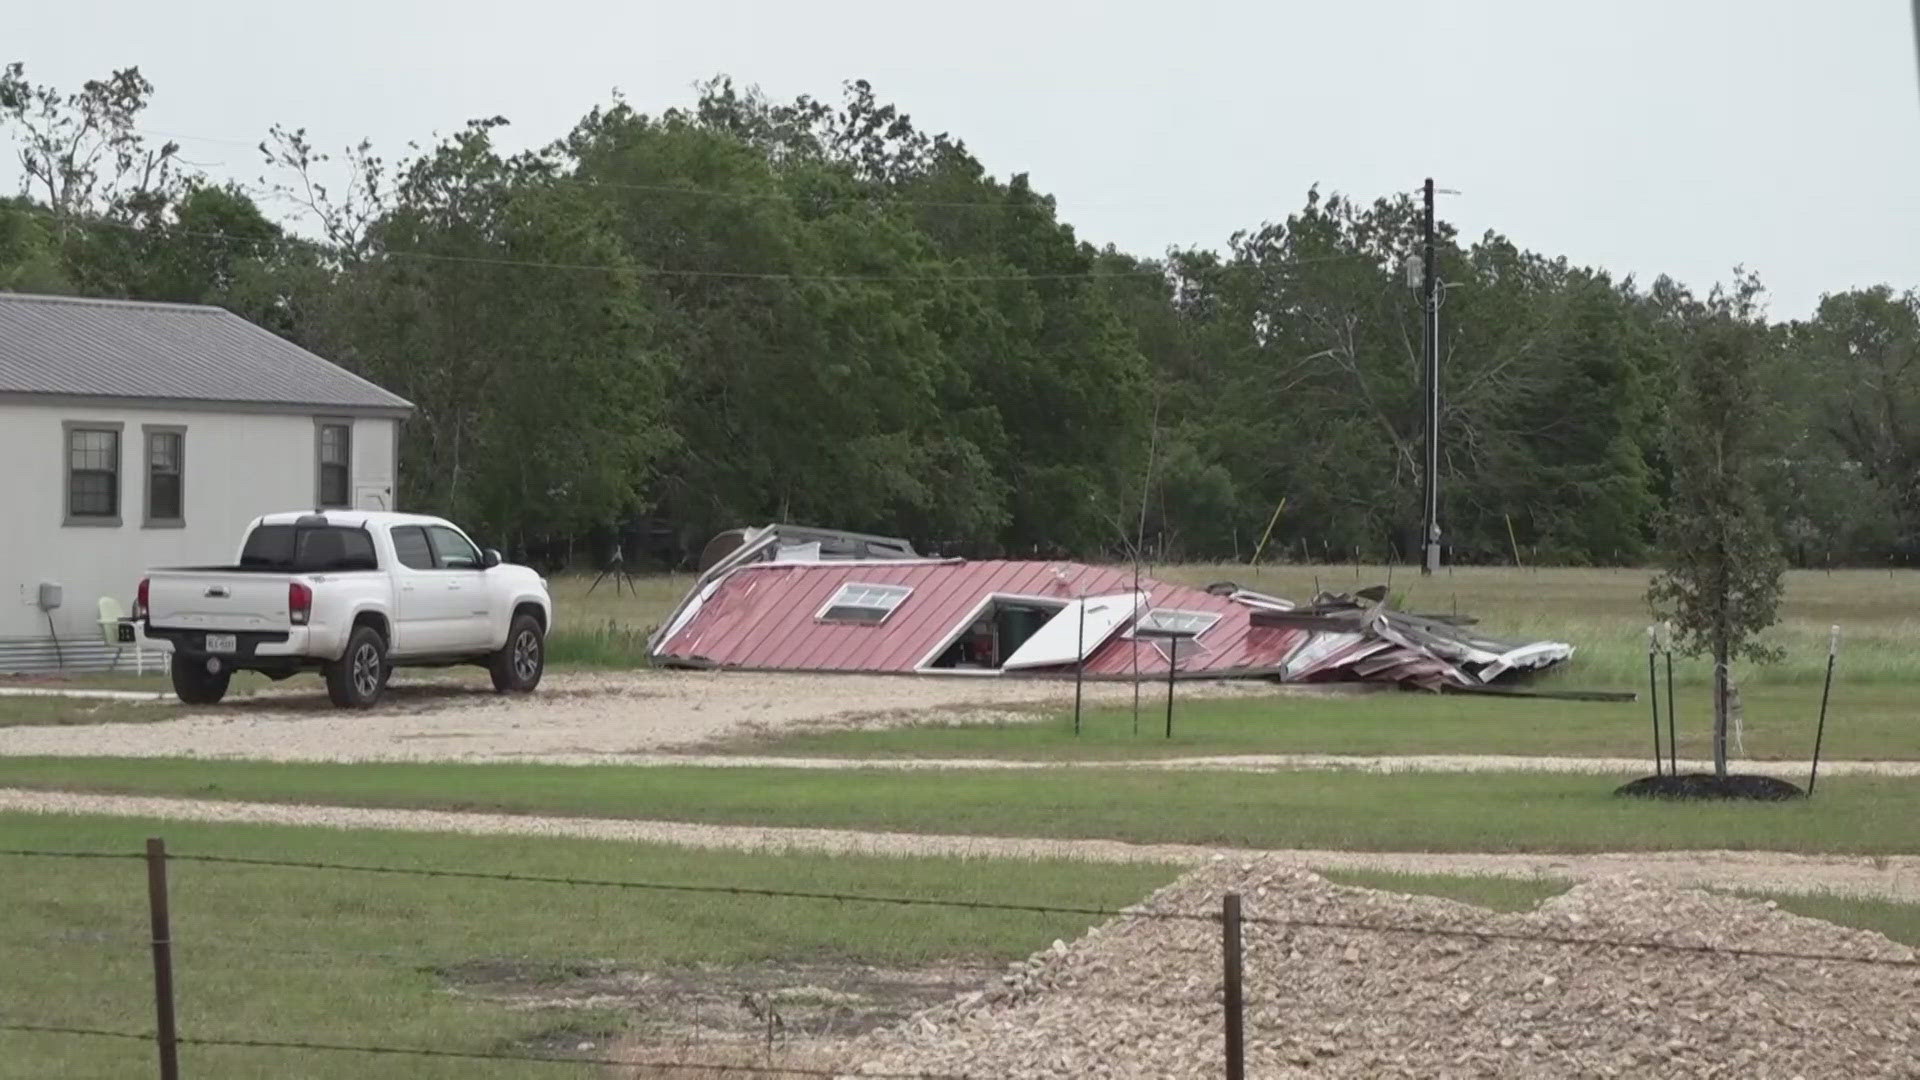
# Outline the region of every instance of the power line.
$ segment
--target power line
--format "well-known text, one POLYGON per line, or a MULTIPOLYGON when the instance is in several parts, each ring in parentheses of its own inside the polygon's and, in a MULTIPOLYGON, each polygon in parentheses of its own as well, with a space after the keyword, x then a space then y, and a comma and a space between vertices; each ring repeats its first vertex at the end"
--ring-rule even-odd
MULTIPOLYGON (((556 1057, 526 1054, 488 1053, 427 1048, 300 1041, 179 1036, 175 1041, 184 1046, 340 1052, 462 1060, 569 1065, 590 1065, 638 1069, 677 1069, 721 1074, 736 1073, 770 1076, 799 1076, 832 1078, 846 1075, 848 1070, 828 1070, 797 1066, 789 1067, 666 1060, 630 1060, 590 1057, 556 1057)), ((154 1034, 73 1026, 0 1023, 0 1031, 119 1039, 154 1043, 154 1034)), ((963 1074, 882 1072, 864 1071, 858 1075, 879 1080, 970 1080, 963 1074)))
MULTIPOLYGON (((1167 279, 1166 269, 1080 271, 1052 273, 984 274, 853 274, 738 271, 552 262, 480 256, 467 256, 382 248, 380 257, 473 265, 489 265, 546 270, 629 273, 645 277, 673 277, 736 280, 850 282, 904 282, 960 284, 1032 281, 1167 279)), ((190 230, 167 226, 159 230, 168 236, 205 239, 235 244, 311 250, 329 256, 337 254, 323 242, 294 237, 252 237, 212 231, 190 230)), ((140 225, 101 218, 81 218, 34 208, 21 208, 10 211, 83 228, 112 228, 146 235, 151 231, 140 225)), ((1214 269, 1268 272, 1331 262, 1373 259, 1359 253, 1302 258, 1277 265, 1220 266, 1214 269)))
MULTIPOLYGON (((1034 201, 1025 203, 1006 200, 951 200, 921 199, 896 195, 880 190, 846 193, 822 193, 803 196, 784 191, 766 192, 736 191, 697 185, 627 183, 594 177, 554 173, 540 175, 541 181, 602 189, 635 191, 740 201, 784 202, 799 205, 821 198, 840 203, 874 202, 889 205, 936 208, 997 210, 1026 210, 1043 208, 1047 204, 1090 210, 1122 210, 1148 205, 1161 206, 1165 203, 1127 205, 1070 201, 1062 202, 1055 195, 1027 189, 1034 201)), ((135 128, 139 134, 258 149, 266 139, 247 140, 233 137, 194 135, 148 128, 135 128)))

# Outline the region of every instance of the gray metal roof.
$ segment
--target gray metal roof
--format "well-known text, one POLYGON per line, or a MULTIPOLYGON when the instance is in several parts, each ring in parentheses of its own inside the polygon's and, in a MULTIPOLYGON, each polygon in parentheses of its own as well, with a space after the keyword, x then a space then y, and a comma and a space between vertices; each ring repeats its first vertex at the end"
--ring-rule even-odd
POLYGON ((411 410, 411 403, 234 314, 217 307, 0 293, 0 394, 36 394, 350 409, 411 410))

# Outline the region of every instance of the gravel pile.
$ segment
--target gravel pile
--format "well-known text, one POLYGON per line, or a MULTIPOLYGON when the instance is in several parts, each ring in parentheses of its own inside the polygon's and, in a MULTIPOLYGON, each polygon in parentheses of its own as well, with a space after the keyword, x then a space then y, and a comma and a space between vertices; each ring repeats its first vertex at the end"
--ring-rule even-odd
MULTIPOLYGON (((1257 1077, 1920 1077, 1920 969, 1249 924, 1245 928, 1247 1075, 1257 1077)), ((981 1077, 1219 1077, 1223 1069, 1220 930, 1216 923, 1123 917, 1017 964, 990 990, 960 998, 868 1039, 853 1073, 923 1071, 981 1077)), ((1882 936, 1785 913, 1773 905, 1654 886, 1631 878, 1589 882, 1524 914, 1502 914, 1454 902, 1336 886, 1296 868, 1261 862, 1210 865, 1181 879, 1134 910, 1217 911, 1224 891, 1242 892, 1247 917, 1636 940, 1913 960, 1915 952, 1882 936)))

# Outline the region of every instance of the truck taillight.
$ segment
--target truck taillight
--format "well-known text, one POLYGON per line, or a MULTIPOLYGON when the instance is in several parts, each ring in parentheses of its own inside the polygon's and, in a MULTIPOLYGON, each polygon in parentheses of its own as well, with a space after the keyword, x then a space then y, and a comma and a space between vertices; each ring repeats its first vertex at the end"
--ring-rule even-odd
POLYGON ((309 621, 313 596, 311 587, 299 582, 290 582, 288 595, 290 621, 295 625, 306 625, 309 621))
POLYGON ((136 620, 145 619, 149 606, 150 580, 144 577, 137 586, 135 601, 131 617, 136 620))

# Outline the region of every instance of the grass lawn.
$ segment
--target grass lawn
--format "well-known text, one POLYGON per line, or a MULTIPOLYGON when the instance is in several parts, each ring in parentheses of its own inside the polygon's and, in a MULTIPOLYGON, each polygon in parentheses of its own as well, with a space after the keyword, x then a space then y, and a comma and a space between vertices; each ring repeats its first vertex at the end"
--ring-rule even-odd
POLYGON ((132 671, 26 675, 0 675, 0 687, 13 687, 51 691, 72 690, 121 690, 170 694, 172 689, 165 667, 156 668, 150 667, 145 674, 136 674, 132 671))
MULTIPOLYGON (((1342 870, 1323 872, 1323 876, 1336 883, 1394 892, 1438 896, 1503 911, 1525 911, 1548 898, 1564 893, 1572 883, 1550 878, 1521 879, 1480 876, 1342 870)), ((1759 891, 1729 890, 1731 895, 1772 902, 1789 911, 1842 925, 1875 931, 1904 944, 1920 947, 1920 905, 1865 898, 1772 893, 1759 891)))
MULTIPOLYGON (((26 676, 0 676, 0 687, 16 686, 49 691, 76 690, 112 690, 140 692, 172 697, 174 692, 167 670, 163 667, 156 669, 150 668, 146 674, 135 674, 129 671, 26 676)), ((228 693, 229 699, 248 695, 275 684, 265 676, 252 672, 237 672, 233 676, 228 693)))
POLYGON ((1542 901, 1567 891, 1573 883, 1564 879, 1435 874, 1363 870, 1324 870, 1318 872, 1329 881, 1342 885, 1400 893, 1441 897, 1504 912, 1529 911, 1542 901))
MULTIPOLYGON (((1165 738, 1165 686, 1144 688, 1137 735, 1131 707, 1089 709, 1076 737, 1070 713, 1036 714, 1031 721, 980 725, 926 723, 887 729, 820 731, 746 741, 725 748, 744 752, 800 756, 1092 760, 1282 753, 1378 755, 1449 754, 1652 757, 1649 703, 1587 702, 1399 692, 1304 694, 1225 699, 1175 698, 1174 738, 1165 738)), ((1915 687, 1882 683, 1841 686, 1831 704, 1822 757, 1892 760, 1920 760, 1920 715, 1914 711, 1915 687)), ((1745 756, 1752 760, 1803 760, 1811 754, 1820 687, 1766 685, 1745 694, 1745 756)), ((1702 686, 1681 686, 1675 695, 1681 756, 1711 757, 1710 689, 1702 686)), ((1662 741, 1666 736, 1666 699, 1662 693, 1662 741)))
POLYGON ((1249 774, 1087 769, 1041 774, 1028 770, 854 771, 795 769, 374 763, 340 764, 158 759, 0 758, 0 786, 266 801, 930 833, 1108 839, 1274 848, 1302 847, 1352 850, 1573 852, 1718 848, 1868 854, 1920 853, 1920 781, 1837 776, 1822 784, 1816 800, 1773 805, 1649 803, 1610 795, 1620 778, 1526 773, 1384 775, 1319 771, 1249 774))
MULTIPOLYGON (((1090 917, 665 893, 181 863, 169 867, 180 1031, 185 1035, 419 1046, 479 1052, 571 1052, 580 1038, 603 1048, 629 1017, 590 1005, 525 1007, 468 992, 457 973, 478 964, 549 974, 557 988, 576 967, 609 963, 634 972, 686 965, 805 960, 905 966, 959 960, 998 962, 1018 958, 1086 929, 1090 917)), ((963 860, 744 855, 575 840, 487 838, 148 821, 136 819, 0 815, 0 847, 138 851, 148 835, 164 835, 172 852, 590 877, 1109 907, 1129 905, 1175 876, 1173 867, 963 860)), ((8 916, 0 922, 0 1016, 7 1021, 149 1031, 153 1024, 144 871, 141 861, 0 858, 8 916)), ((434 1078, 596 1075, 584 1067, 515 1065, 347 1054, 187 1047, 182 1052, 184 1075, 209 1077, 434 1078)), ((104 1078, 151 1074, 151 1044, 0 1032, 0 1077, 104 1078)))
POLYGON ((180 709, 163 704, 57 696, 0 697, 0 727, 31 725, 65 725, 146 722, 170 719, 180 714, 180 709))

